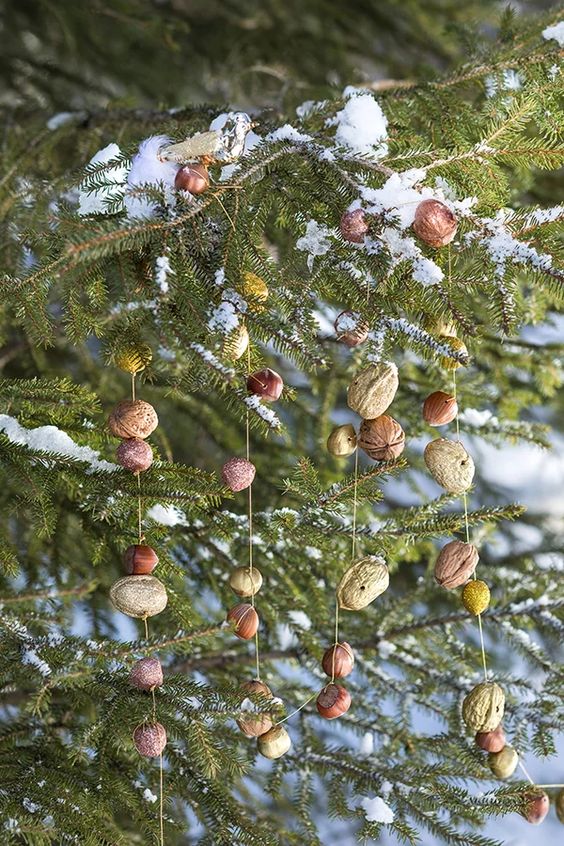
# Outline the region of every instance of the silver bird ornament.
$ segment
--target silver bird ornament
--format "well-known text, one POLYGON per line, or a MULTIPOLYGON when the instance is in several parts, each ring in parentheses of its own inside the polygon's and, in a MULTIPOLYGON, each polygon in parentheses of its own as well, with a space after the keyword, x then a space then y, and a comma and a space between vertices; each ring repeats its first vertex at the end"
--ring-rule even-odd
POLYGON ((222 128, 199 132, 179 143, 169 145, 160 149, 159 156, 162 160, 172 161, 183 165, 197 161, 205 165, 220 164, 224 165, 235 162, 243 152, 246 138, 250 130, 256 125, 245 112, 229 112, 222 128))

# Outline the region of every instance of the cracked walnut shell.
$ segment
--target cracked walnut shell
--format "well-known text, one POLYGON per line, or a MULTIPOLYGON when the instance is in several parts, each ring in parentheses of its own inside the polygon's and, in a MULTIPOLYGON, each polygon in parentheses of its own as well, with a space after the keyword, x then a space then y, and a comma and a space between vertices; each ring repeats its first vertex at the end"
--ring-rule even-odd
POLYGON ((386 590, 389 584, 389 572, 384 559, 378 556, 369 555, 362 558, 352 564, 343 575, 337 588, 337 596, 340 608, 346 610, 360 610, 368 605, 386 590))
POLYGON ((145 439, 157 428, 158 418, 154 408, 148 403, 142 400, 124 400, 115 407, 108 420, 110 430, 114 436, 124 439, 138 438, 145 439))
POLYGON ((380 461, 388 461, 396 458, 403 452, 405 445, 405 434, 400 424, 393 417, 386 415, 382 415, 373 419, 363 420, 359 432, 358 445, 370 458, 380 461))
POLYGON ((483 682, 473 688, 464 699, 462 707, 462 715, 465 723, 470 730, 477 732, 485 732, 494 731, 500 724, 504 716, 505 696, 503 690, 499 685, 493 682, 483 682))
POLYGON ((370 419, 378 417, 383 414, 393 401, 399 385, 398 372, 395 363, 378 363, 369 366, 359 372, 354 378, 348 389, 347 400, 349 407, 365 419, 370 419))

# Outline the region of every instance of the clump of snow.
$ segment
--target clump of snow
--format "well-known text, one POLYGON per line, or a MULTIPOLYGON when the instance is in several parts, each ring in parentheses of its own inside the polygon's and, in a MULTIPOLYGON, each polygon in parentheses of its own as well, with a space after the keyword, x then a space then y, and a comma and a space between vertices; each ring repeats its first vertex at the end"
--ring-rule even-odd
POLYGON ((396 646, 392 642, 384 640, 378 640, 378 653, 381 658, 385 660, 389 658, 396 650, 396 646))
POLYGON ((172 527, 179 525, 184 526, 188 524, 187 518, 184 512, 176 506, 171 504, 168 505, 156 504, 147 511, 147 517, 162 525, 172 527))
POLYGON ((157 257, 155 265, 155 280, 161 291, 164 294, 168 293, 169 289, 168 277, 174 274, 174 271, 171 266, 169 257, 165 255, 157 257))
POLYGON ((156 802, 158 798, 149 788, 146 788, 143 792, 143 797, 147 802, 151 803, 151 804, 156 802))
MULTIPOLYGON (((514 238, 506 224, 511 217, 512 212, 501 209, 494 219, 482 219, 485 231, 480 240, 487 250, 491 259, 496 266, 496 275, 501 278, 505 272, 507 263, 528 265, 539 271, 548 270, 552 264, 552 255, 538 253, 536 249, 514 238)), ((470 233, 468 238, 479 237, 479 233, 470 233)))
POLYGON ((116 465, 101 459, 98 452, 89 447, 76 444, 66 433, 54 426, 49 425, 30 429, 21 426, 17 420, 9 415, 0 414, 0 431, 4 433, 12 443, 24 445, 31 449, 53 454, 71 457, 89 464, 92 470, 112 471, 120 468, 116 465))
POLYGON ((564 47, 564 20, 548 27, 543 30, 542 35, 545 40, 556 40, 560 47, 564 47))
POLYGON ((343 109, 337 113, 335 120, 337 127, 335 138, 337 144, 346 147, 355 153, 368 154, 375 158, 381 158, 387 154, 388 148, 386 141, 387 137, 387 119, 378 102, 370 93, 348 88, 344 93, 348 100, 343 109))
POLYGON ((288 612, 288 616, 292 623, 293 623, 304 630, 311 630, 312 622, 306 613, 300 610, 293 610, 288 612))
POLYGON ((395 816, 393 811, 382 797, 364 797, 360 804, 364 811, 367 821, 383 824, 389 824, 393 823, 395 816))
POLYGON ((233 303, 228 301, 222 301, 219 306, 215 308, 208 322, 208 327, 213 331, 217 331, 224 334, 228 334, 238 327, 239 319, 237 312, 233 303))
MULTIPOLYGON (((78 214, 82 215, 101 214, 107 213, 109 203, 116 199, 116 187, 122 187, 127 175, 127 168, 123 163, 117 163, 103 172, 105 185, 92 191, 88 190, 83 182, 79 186, 79 199, 78 214)), ((117 143, 111 143, 104 148, 98 151, 88 163, 92 165, 99 165, 111 162, 121 156, 121 151, 117 143)))
POLYGON ((312 140, 311 136, 300 132, 288 123, 285 124, 267 135, 265 140, 271 142, 275 141, 286 140, 298 143, 305 143, 312 140))
POLYGON ((331 248, 331 239, 334 233, 328 227, 312 219, 307 222, 305 234, 295 243, 297 249, 308 253, 307 265, 312 271, 314 258, 326 254, 331 248))
POLYGON ((40 809, 40 805, 34 802, 27 797, 23 797, 22 804, 25 810, 32 814, 36 813, 40 809))
POLYGON ((35 667, 43 677, 47 677, 52 673, 50 666, 39 656, 35 650, 31 649, 26 649, 23 653, 22 658, 22 662, 35 667))
POLYGON ((404 261, 412 261, 413 278, 424 285, 433 285, 443 280, 444 274, 440 267, 432 260, 425 257, 412 237, 403 237, 395 227, 386 227, 381 234, 381 240, 387 246, 392 259, 392 268, 404 261))
POLYGON ((372 732, 366 732, 363 736, 361 740, 359 750, 359 754, 366 756, 373 754, 374 750, 374 736, 372 732))
POLYGON ((158 155, 160 149, 164 146, 171 143, 171 138, 161 135, 146 138, 140 145, 139 150, 133 159, 127 178, 127 189, 124 198, 124 203, 129 217, 135 219, 152 218, 158 209, 158 204, 134 190, 147 186, 157 187, 164 191, 165 201, 168 206, 173 206, 175 202, 174 189, 175 178, 179 167, 176 163, 163 160, 158 155))
POLYGON ((272 428, 278 428, 281 426, 281 422, 275 413, 260 402, 260 398, 256 395, 252 395, 244 398, 244 402, 247 406, 249 408, 254 411, 272 428))
POLYGON ((87 113, 83 111, 77 111, 73 112, 69 111, 65 111, 56 114, 47 120, 46 126, 49 130, 53 131, 69 123, 77 123, 81 120, 85 120, 87 113))
POLYGON ((495 96, 499 91, 504 92, 508 92, 517 91, 521 89, 523 85, 523 77, 519 72, 509 68, 504 70, 500 76, 491 75, 485 78, 485 82, 486 96, 490 98, 495 96))
POLYGON ((466 408, 459 416, 460 422, 476 427, 481 427, 489 423, 496 426, 499 422, 498 418, 493 415, 491 411, 487 409, 481 410, 482 411, 472 408, 466 408))

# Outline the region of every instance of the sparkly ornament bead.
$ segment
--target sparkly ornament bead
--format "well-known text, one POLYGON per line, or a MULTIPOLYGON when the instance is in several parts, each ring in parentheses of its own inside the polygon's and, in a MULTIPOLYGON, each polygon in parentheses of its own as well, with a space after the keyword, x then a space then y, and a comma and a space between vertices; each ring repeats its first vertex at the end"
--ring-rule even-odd
POLYGON ((246 566, 242 566, 235 569, 230 575, 229 582, 231 588, 238 596, 245 597, 255 596, 259 591, 262 585, 263 579, 262 575, 259 570, 255 567, 250 568, 246 566))
POLYGON ((474 462, 460 441, 454 441, 444 438, 439 438, 426 445, 424 452, 424 459, 426 465, 436 482, 448 492, 456 494, 461 494, 471 486, 475 470, 474 462))
POLYGON ((388 461, 396 458, 403 452, 405 445, 405 434, 400 424, 393 417, 386 415, 382 415, 373 419, 363 420, 359 432, 358 445, 370 458, 380 461, 388 461))
POLYGON ((164 680, 162 666, 160 662, 157 658, 148 658, 141 659, 134 664, 129 677, 130 684, 140 690, 148 692, 162 685, 164 680))
POLYGON ((392 363, 380 363, 371 365, 361 371, 356 375, 348 389, 347 398, 348 406, 365 419, 372 419, 378 417, 384 413, 392 402, 399 386, 397 366, 392 363))
POLYGON ((137 750, 143 757, 159 757, 166 746, 167 740, 166 730, 162 724, 157 722, 153 724, 145 724, 137 727, 134 732, 133 737, 134 743, 137 750))
POLYGON ((521 812, 523 817, 531 824, 536 825, 542 823, 548 813, 550 806, 550 802, 548 794, 543 790, 539 788, 534 788, 527 791, 524 797, 524 805, 521 812))
POLYGON ((474 545, 456 540, 445 545, 439 554, 435 567, 434 573, 437 583, 447 589, 453 589, 464 584, 470 579, 476 568, 479 559, 478 550, 474 545))
POLYGON ((354 453, 357 447, 357 437, 354 427, 350 424, 344 424, 333 429, 327 440, 327 449, 329 453, 337 457, 347 457, 354 453))
POLYGON ((560 822, 564 824, 564 789, 562 789, 556 794, 555 804, 555 808, 557 816, 560 822))
POLYGON ((146 575, 152 573, 156 566, 159 560, 157 554, 150 546, 141 544, 136 544, 128 547, 124 554, 124 561, 126 572, 130 575, 146 575))
POLYGON ((351 311, 343 311, 337 317, 334 324, 337 340, 343 343, 349 348, 353 348, 363 343, 368 338, 369 330, 369 326, 361 320, 359 315, 351 311))
POLYGON ((462 601, 465 608, 473 615, 479 615, 488 608, 490 601, 490 591, 488 585, 481 580, 473 579, 468 582, 465 586, 462 593, 462 601))
POLYGON ((188 191, 192 194, 200 194, 204 192, 208 189, 210 180, 207 168, 203 164, 192 163, 183 166, 178 170, 175 179, 175 188, 178 190, 188 191))
POLYGON ((225 357, 232 361, 236 361, 240 359, 247 350, 250 340, 249 334, 245 324, 240 324, 237 328, 230 333, 223 343, 222 352, 225 357))
POLYGON ((477 685, 468 693, 463 702, 462 709, 463 720, 469 729, 476 732, 486 732, 493 731, 500 725, 503 718, 505 702, 505 696, 502 689, 498 684, 491 682, 484 682, 477 685))
MULTIPOLYGON (((247 737, 258 737, 263 735, 271 729, 273 725, 273 721, 270 715, 265 713, 258 713, 241 718, 236 721, 239 728, 247 737)), ((248 695, 261 695, 266 698, 273 699, 273 694, 269 687, 261 681, 255 679, 242 684, 240 689, 248 695)))
POLYGON ((413 229, 418 238, 431 247, 439 248, 448 244, 453 240, 457 230, 457 219, 451 210, 442 202, 432 199, 425 199, 417 207, 413 224, 413 229))
POLYGON ((121 348, 116 354, 115 358, 115 362, 118 367, 125 372, 134 374, 143 370, 152 360, 152 350, 147 344, 133 344, 121 348))
POLYGON ((109 427, 113 435, 122 439, 137 438, 146 439, 158 427, 158 418, 154 408, 148 403, 142 400, 124 400, 115 407, 108 420, 109 427))
POLYGON ((342 217, 340 223, 340 231, 343 238, 348 241, 354 243, 363 243, 366 234, 369 228, 364 211, 360 208, 345 212, 342 217))
POLYGON ((316 706, 319 713, 322 717, 329 720, 337 718, 341 716, 349 710, 351 703, 351 697, 346 688, 341 685, 330 683, 319 693, 316 702, 316 706))
POLYGON ((132 617, 141 619, 153 616, 163 611, 167 604, 168 599, 165 586, 155 577, 151 575, 128 575, 115 582, 110 589, 110 599, 116 609, 132 617))
POLYGON ((283 389, 283 381, 279 374, 269 368, 265 368, 250 375, 247 380, 247 389, 249 393, 257 396, 267 401, 274 401, 279 399, 283 389))
MULTIPOLYGON (((466 346, 462 340, 454 336, 447 335, 439 336, 439 341, 446 344, 449 347, 456 353, 462 354, 463 358, 468 359, 468 351, 466 346)), ((441 356, 439 360, 442 367, 447 370, 455 370, 467 363, 467 361, 462 362, 447 356, 441 356)))
POLYGON ((249 461, 243 458, 234 457, 230 459, 223 465, 221 473, 224 484, 233 492, 239 492, 249 487, 255 478, 256 470, 255 466, 249 461))
POLYGON ((350 645, 346 642, 342 642, 333 645, 325 651, 322 661, 322 667, 327 676, 338 678, 343 678, 349 675, 353 671, 354 665, 354 654, 350 645))
POLYGON ((269 731, 257 738, 257 744, 258 752, 263 756, 269 759, 276 759, 284 755, 291 748, 291 740, 289 735, 285 728, 281 725, 275 725, 269 731))
POLYGON ((150 467, 153 461, 153 452, 149 444, 143 440, 136 438, 130 438, 122 441, 116 452, 116 459, 118 464, 128 470, 134 473, 144 472, 150 467))
POLYGON ((475 740, 476 744, 482 749, 488 752, 496 753, 501 751, 506 745, 505 733, 503 728, 500 724, 495 730, 487 732, 480 732, 476 733, 475 740))
POLYGON ((269 290, 264 280, 254 273, 248 271, 243 274, 243 296, 252 300, 250 307, 252 311, 259 312, 264 311, 264 305, 269 295, 269 290))
POLYGON ((451 422, 455 419, 458 412, 458 406, 455 397, 442 391, 436 391, 428 396, 423 405, 423 419, 431 426, 440 426, 445 425, 451 422))
POLYGON ((254 637, 258 629, 259 623, 258 613, 252 605, 245 603, 241 603, 230 609, 227 615, 227 622, 235 623, 234 634, 241 639, 249 640, 254 637))
POLYGON ((362 558, 352 564, 343 575, 337 588, 337 597, 340 609, 349 610, 359 610, 365 607, 386 590, 389 584, 389 573, 384 559, 378 556, 369 555, 362 558))
POLYGON ((493 774, 500 779, 505 779, 510 777, 515 771, 519 761, 519 757, 516 751, 510 746, 506 746, 498 752, 488 754, 488 764, 493 774))

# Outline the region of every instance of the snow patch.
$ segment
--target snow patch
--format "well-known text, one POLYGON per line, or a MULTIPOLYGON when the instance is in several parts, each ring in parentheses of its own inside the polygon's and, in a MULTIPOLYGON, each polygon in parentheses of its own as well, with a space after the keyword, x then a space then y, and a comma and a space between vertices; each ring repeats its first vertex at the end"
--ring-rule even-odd
POLYGON ((349 99, 343 109, 336 114, 335 121, 337 128, 334 140, 340 145, 346 147, 355 153, 362 154, 369 154, 375 158, 380 158, 386 155, 388 151, 387 138, 387 119, 379 103, 371 94, 354 89, 345 89, 345 96, 349 95, 349 99))
POLYGON ((158 135, 147 138, 140 144, 138 152, 133 159, 127 178, 128 189, 124 197, 124 203, 129 217, 133 219, 144 219, 153 217, 159 208, 158 204, 144 196, 134 193, 134 190, 146 186, 158 187, 164 191, 166 205, 171 206, 175 205, 174 187, 175 179, 179 166, 173 162, 161 160, 158 154, 160 149, 164 146, 171 143, 171 139, 163 135, 158 135))
POLYGON ((374 798, 364 797, 360 804, 364 811, 367 821, 383 824, 389 824, 393 823, 395 816, 393 811, 382 797, 372 797, 374 798))
POLYGON ((308 253, 307 265, 311 272, 313 268, 313 262, 315 257, 325 255, 331 248, 331 239, 334 233, 326 226, 312 219, 307 222, 305 234, 295 243, 297 249, 308 253))
POLYGON ((557 23, 548 27, 543 30, 542 35, 545 40, 556 40, 560 47, 564 47, 564 20, 557 23))
MULTIPOLYGON (((127 175, 127 167, 123 164, 117 163, 103 172, 104 180, 107 184, 92 191, 88 190, 84 182, 79 185, 78 210, 78 215, 107 214, 109 203, 116 199, 116 186, 121 187, 126 179, 127 175)), ((120 157, 122 152, 116 143, 111 143, 99 151, 91 158, 89 164, 94 165, 106 164, 120 157)))

